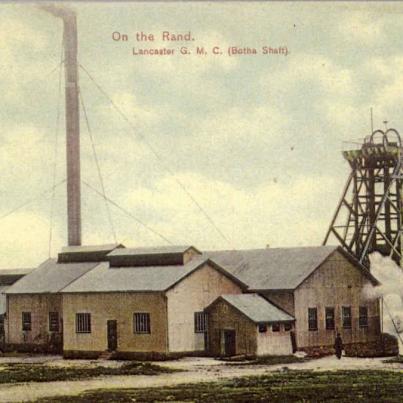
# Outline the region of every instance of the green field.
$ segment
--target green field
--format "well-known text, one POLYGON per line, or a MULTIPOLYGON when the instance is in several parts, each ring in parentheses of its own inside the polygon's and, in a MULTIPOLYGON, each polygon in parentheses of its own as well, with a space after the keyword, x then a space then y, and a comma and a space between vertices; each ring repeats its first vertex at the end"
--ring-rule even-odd
POLYGON ((302 358, 291 355, 287 355, 283 356, 266 356, 258 357, 252 360, 244 359, 241 360, 237 359, 222 359, 227 365, 234 365, 238 366, 249 365, 247 366, 254 365, 274 365, 299 363, 306 362, 311 360, 311 358, 307 357, 302 358))
POLYGON ((170 387, 139 389, 114 389, 89 391, 78 396, 69 396, 43 399, 39 402, 78 402, 82 403, 99 402, 162 402, 166 401, 179 402, 260 402, 264 401, 277 402, 351 402, 355 401, 368 402, 403 402, 403 373, 388 371, 339 371, 335 372, 285 371, 262 376, 238 378, 233 380, 214 383, 187 384, 170 387))
POLYGON ((149 363, 135 362, 130 362, 118 367, 105 367, 101 366, 91 367, 54 367, 43 364, 26 364, 22 363, 16 364, 0 364, 0 384, 8 383, 31 382, 43 382, 58 381, 79 380, 110 375, 157 375, 163 373, 175 372, 175 370, 149 363))

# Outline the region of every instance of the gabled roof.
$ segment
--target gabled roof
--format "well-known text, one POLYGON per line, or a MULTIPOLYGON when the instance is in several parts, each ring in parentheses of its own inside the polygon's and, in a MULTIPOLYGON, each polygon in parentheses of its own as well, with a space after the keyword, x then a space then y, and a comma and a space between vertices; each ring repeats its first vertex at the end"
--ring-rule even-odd
POLYGON ((130 248, 118 249, 113 250, 108 256, 140 256, 160 254, 182 254, 189 250, 189 249, 193 249, 200 253, 196 248, 190 245, 171 245, 167 246, 145 247, 134 248, 130 248))
POLYGON ((111 267, 107 265, 100 265, 87 273, 62 290, 63 293, 102 292, 159 292, 166 291, 203 266, 203 265, 208 264, 231 279, 242 287, 246 287, 240 281, 234 278, 223 269, 205 257, 194 257, 194 258, 184 265, 160 266, 124 267, 111 267))
POLYGON ((102 265, 102 263, 96 262, 72 263, 59 263, 54 259, 48 259, 38 267, 12 285, 6 291, 7 294, 23 294, 46 293, 56 293, 81 276, 98 265, 102 265))
POLYGON ((188 246, 167 246, 143 248, 132 248, 116 249, 107 255, 106 259, 110 262, 111 266, 157 266, 184 265, 184 256, 187 251, 192 250, 198 254, 202 253, 192 246, 186 245, 188 246))
MULTIPOLYGON (((236 294, 232 295, 223 295, 218 298, 224 300, 255 323, 274 322, 294 321, 294 318, 285 312, 275 306, 259 295, 257 294, 236 294)), ((206 309, 208 310, 215 302, 206 309)))
POLYGON ((26 268, 22 269, 0 269, 0 285, 11 285, 21 278, 22 277, 29 273, 34 269, 30 268, 28 269, 26 268))
POLYGON ((0 276, 6 275, 5 276, 9 275, 14 276, 21 276, 21 277, 29 273, 33 270, 35 270, 32 268, 15 268, 11 269, 0 269, 0 276))
POLYGON ((336 246, 319 246, 317 247, 277 248, 256 249, 252 250, 222 251, 218 251, 206 252, 205 255, 211 258, 247 285, 250 290, 294 290, 328 258, 333 253, 337 250, 341 253, 369 278, 374 283, 378 282, 370 273, 351 256, 341 248, 336 246))
POLYGON ((106 260, 106 255, 116 249, 124 249, 124 245, 120 244, 108 244, 104 245, 93 245, 75 246, 71 246, 63 247, 61 252, 58 255, 58 263, 67 263, 90 262, 100 262, 106 260))
POLYGON ((117 248, 123 248, 125 247, 121 244, 117 243, 113 244, 91 245, 68 246, 66 246, 62 247, 62 249, 61 253, 73 253, 104 252, 108 252, 112 251, 117 248))

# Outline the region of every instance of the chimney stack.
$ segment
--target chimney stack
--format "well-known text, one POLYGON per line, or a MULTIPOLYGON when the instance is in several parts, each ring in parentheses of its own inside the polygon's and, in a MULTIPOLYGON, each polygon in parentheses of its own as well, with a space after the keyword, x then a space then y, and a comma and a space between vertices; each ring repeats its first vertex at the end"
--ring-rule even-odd
POLYGON ((64 7, 59 7, 51 5, 43 5, 41 8, 62 19, 64 28, 63 36, 65 75, 65 99, 66 133, 67 195, 68 246, 75 246, 81 245, 81 192, 80 169, 80 140, 79 95, 79 82, 77 56, 78 46, 76 14, 71 10, 64 7))

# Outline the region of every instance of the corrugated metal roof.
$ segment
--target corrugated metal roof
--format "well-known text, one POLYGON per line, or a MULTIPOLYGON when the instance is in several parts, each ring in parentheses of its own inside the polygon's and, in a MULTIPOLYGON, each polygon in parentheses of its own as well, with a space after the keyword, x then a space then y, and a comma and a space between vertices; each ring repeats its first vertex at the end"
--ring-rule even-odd
POLYGON ((248 285, 249 289, 255 290, 274 289, 295 289, 303 281, 333 252, 337 249, 337 246, 320 246, 318 247, 278 248, 272 248, 249 250, 225 251, 217 251, 207 252, 203 255, 210 257, 210 258, 243 282, 248 285))
POLYGON ((125 247, 121 244, 115 243, 117 244, 90 245, 71 246, 67 246, 63 247, 61 253, 83 253, 100 252, 104 252, 111 251, 117 248, 123 248, 125 247))
POLYGON ((171 246, 162 246, 150 247, 132 248, 116 249, 107 255, 110 256, 128 256, 145 255, 166 254, 175 254, 179 253, 180 254, 185 253, 188 249, 192 248, 197 251, 197 249, 190 245, 173 245, 171 246))
POLYGON ((0 276, 5 275, 19 275, 23 276, 29 273, 35 269, 33 268, 21 268, 5 269, 1 269, 0 267, 0 276))
POLYGON ((109 245, 77 246, 72 246, 64 247, 58 255, 58 263, 68 263, 91 262, 100 262, 106 260, 106 255, 112 251, 117 248, 124 248, 123 244, 107 244, 109 245))
POLYGON ((0 269, 0 285, 12 285, 22 277, 24 276, 33 270, 34 269, 0 269))
POLYGON ((249 318, 256 323, 267 322, 294 321, 294 318, 285 312, 273 305, 262 297, 257 294, 237 294, 233 295, 223 295, 220 297, 233 306, 249 318))
POLYGON ((81 276, 98 265, 107 264, 107 263, 92 262, 88 263, 57 263, 55 259, 49 259, 42 263, 39 267, 20 279, 7 290, 7 294, 21 294, 44 293, 56 293, 81 276))
POLYGON ((193 259, 185 265, 163 266, 131 267, 108 267, 108 265, 101 265, 90 271, 65 288, 61 291, 65 293, 88 292, 104 292, 145 291, 165 291, 208 261, 205 257, 198 257, 193 259))
POLYGON ((159 266, 164 266, 183 265, 185 252, 189 250, 193 250, 200 254, 202 254, 192 246, 162 246, 164 247, 141 248, 130 248, 119 250, 120 249, 115 250, 107 255, 106 258, 110 263, 111 266, 118 267, 129 266, 127 267, 159 266))

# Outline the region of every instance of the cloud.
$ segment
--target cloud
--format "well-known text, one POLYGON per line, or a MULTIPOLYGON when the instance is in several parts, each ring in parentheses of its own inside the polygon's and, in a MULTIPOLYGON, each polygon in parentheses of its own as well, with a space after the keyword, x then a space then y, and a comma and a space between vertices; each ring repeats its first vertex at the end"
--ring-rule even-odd
MULTIPOLYGON (((193 243, 203 249, 209 249, 235 247, 265 247, 268 242, 272 246, 287 246, 319 244, 324 236, 327 223, 318 213, 320 209, 327 210, 328 197, 323 191, 323 182, 331 188, 332 178, 310 178, 300 177, 288 184, 271 182, 251 192, 236 188, 228 183, 209 179, 199 174, 177 174, 158 181, 151 189, 141 188, 128 192, 122 201, 128 210, 140 213, 159 231, 177 242, 193 243), (226 243, 204 216, 180 188, 177 181, 183 184, 229 239, 231 244, 226 243), (322 208, 316 207, 318 199, 322 200, 322 208)), ((162 241, 155 239, 156 245, 162 241)))
POLYGON ((9 18, 0 20, 0 27, 2 34, 0 38, 0 44, 3 49, 8 50, 15 48, 16 46, 20 47, 24 47, 28 45, 38 51, 43 49, 48 45, 48 41, 44 33, 36 30, 31 26, 26 24, 26 21, 16 18, 9 18))
MULTIPOLYGON (((299 53, 289 59, 284 69, 280 69, 262 76, 262 83, 271 93, 280 93, 292 95, 296 89, 299 90, 303 88, 307 91, 303 95, 308 96, 319 88, 323 93, 316 94, 322 97, 337 97, 341 96, 346 97, 354 89, 354 83, 350 70, 339 65, 329 57, 317 54, 299 53)), ((319 98, 316 103, 320 102, 319 98)))
POLYGON ((363 44, 370 42, 374 43, 383 40, 384 28, 384 22, 382 18, 379 18, 379 13, 371 12, 367 10, 362 10, 359 12, 352 11, 339 22, 339 34, 348 42, 356 41, 363 44))
POLYGON ((1 34, 0 43, 0 86, 3 96, 7 101, 18 102, 21 98, 24 90, 33 83, 41 85, 41 81, 45 78, 46 73, 50 73, 55 66, 56 62, 53 54, 49 54, 49 40, 45 33, 34 28, 29 22, 13 17, 0 19, 0 30, 1 34))
POLYGON ((1 138, 0 157, 0 168, 2 172, 2 183, 0 190, 3 196, 3 206, 7 203, 7 199, 17 191, 21 192, 21 186, 28 190, 27 197, 30 194, 35 196, 41 190, 51 186, 50 178, 52 177, 52 172, 54 149, 52 142, 54 139, 54 134, 51 135, 47 130, 42 131, 40 128, 34 126, 14 125, 16 126, 6 126, 1 138))
MULTIPOLYGON (((4 268, 25 267, 34 267, 43 261, 48 255, 48 248, 47 241, 49 238, 49 222, 42 215, 37 212, 31 211, 20 211, 8 217, 1 222, 0 240, 2 247, 2 253, 0 257, 0 267, 4 268)), ((57 233, 54 233, 54 244, 61 246, 62 242, 57 233)))
MULTIPOLYGON (((202 248, 228 247, 176 183, 177 178, 186 186, 237 247, 285 246, 320 243, 340 194, 347 165, 338 152, 341 140, 362 137, 368 126, 369 107, 374 106, 375 115, 391 117, 400 123, 403 84, 400 73, 402 66, 401 25, 392 23, 396 14, 383 12, 380 6, 370 13, 371 5, 329 5, 252 4, 246 9, 238 4, 194 4, 192 13, 178 4, 167 4, 160 13, 160 5, 118 4, 78 5, 80 38, 80 61, 135 125, 133 132, 81 70, 80 79, 108 195, 146 223, 176 242, 193 243, 202 248), (157 32, 171 28, 180 31, 192 30, 198 46, 258 46, 271 43, 287 44, 291 52, 287 58, 188 56, 174 58, 136 57, 129 55, 132 44, 121 46, 111 42, 110 33, 117 29, 130 33, 141 29, 157 32), (158 161, 136 132, 142 133, 165 162, 158 161)), ((61 22, 31 6, 4 5, 0 19, 2 32, 0 52, 0 89, 2 93, 0 158, 2 210, 7 210, 51 185, 55 113, 57 102, 57 74, 46 76, 57 64, 60 56, 61 22)), ((83 234, 86 243, 110 241, 110 230, 102 199, 83 187, 83 234)), ((163 242, 112 207, 117 233, 130 244, 157 244, 163 242)), ((91 147, 82 118, 81 157, 83 179, 100 188, 91 147)), ((65 192, 60 191, 55 222, 57 237, 53 251, 65 241, 65 192)), ((23 236, 19 242, 17 235, 13 238, 20 249, 27 248, 23 258, 36 263, 38 248, 25 247, 30 241, 23 236)), ((49 208, 48 202, 23 212, 46 222, 49 208)), ((47 231, 26 215, 42 240, 43 259, 47 256, 47 231)), ((58 162, 60 177, 64 176, 64 133, 62 129, 58 162)), ((24 224, 16 220, 14 232, 24 232, 24 224)), ((399 5, 388 5, 388 11, 400 11, 399 5)), ((14 263, 11 251, 8 262, 14 263)))

